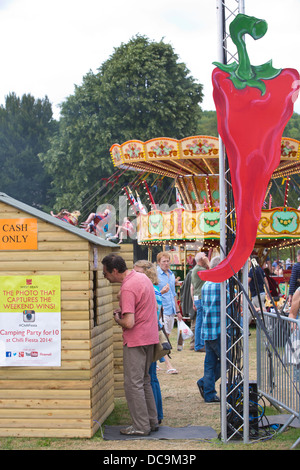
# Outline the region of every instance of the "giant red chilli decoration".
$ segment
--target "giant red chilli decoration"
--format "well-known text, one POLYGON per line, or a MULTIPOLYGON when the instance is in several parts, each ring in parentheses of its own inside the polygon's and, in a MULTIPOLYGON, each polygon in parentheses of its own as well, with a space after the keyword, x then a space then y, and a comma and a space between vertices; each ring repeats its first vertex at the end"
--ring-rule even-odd
POLYGON ((255 244, 258 225, 261 215, 261 210, 270 178, 280 162, 282 133, 293 112, 293 104, 298 95, 300 74, 294 69, 274 69, 271 61, 259 66, 251 66, 243 37, 247 33, 255 39, 263 37, 267 30, 267 23, 262 20, 239 13, 230 25, 230 34, 239 54, 239 63, 225 64, 213 63, 218 66, 212 72, 213 94, 218 122, 218 131, 225 146, 229 165, 236 212, 236 232, 234 244, 227 257, 214 269, 198 272, 201 279, 216 282, 223 282, 232 276, 242 268, 251 254, 255 244))

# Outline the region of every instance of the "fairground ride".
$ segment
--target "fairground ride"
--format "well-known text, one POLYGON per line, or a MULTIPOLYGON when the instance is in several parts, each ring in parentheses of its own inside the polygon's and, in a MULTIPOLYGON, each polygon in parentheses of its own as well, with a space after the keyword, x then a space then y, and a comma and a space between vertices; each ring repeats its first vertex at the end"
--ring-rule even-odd
MULTIPOLYGON (((151 190, 145 181, 145 188, 151 207, 150 212, 137 210, 138 219, 137 230, 137 240, 139 244, 148 246, 150 253, 153 246, 158 245, 189 246, 193 244, 204 250, 218 248, 220 240, 220 215, 219 206, 220 202, 219 181, 219 141, 217 137, 197 135, 178 140, 165 137, 152 139, 148 141, 131 140, 121 144, 114 144, 110 150, 113 163, 116 168, 131 170, 147 174, 152 173, 162 177, 168 177, 173 179, 178 192, 177 207, 165 211, 156 206, 151 190)), ((281 147, 281 159, 279 167, 275 170, 269 184, 261 214, 254 251, 263 260, 272 248, 293 247, 299 243, 300 235, 300 210, 288 206, 288 194, 292 176, 300 172, 300 141, 283 136, 281 147), (278 188, 284 188, 284 199, 281 207, 272 207, 272 197, 270 191, 273 184, 278 188)), ((251 188, 249 188, 249 197, 251 200, 251 188)), ((129 194, 128 199, 132 202, 129 194)))
MULTIPOLYGON (((167 216, 156 211, 155 201, 151 200, 153 210, 144 216, 140 213, 139 242, 151 245, 169 240, 171 243, 201 240, 203 245, 220 246, 221 263, 213 269, 202 273, 201 279, 220 282, 220 307, 221 407, 221 437, 224 442, 236 438, 248 443, 250 438, 261 438, 253 426, 253 416, 250 399, 249 364, 249 337, 248 322, 241 319, 241 311, 247 313, 249 308, 266 334, 267 339, 271 340, 263 323, 263 306, 259 317, 248 296, 248 257, 253 249, 267 250, 276 246, 293 246, 299 242, 299 213, 297 209, 288 207, 288 190, 290 178, 299 172, 299 142, 282 137, 274 110, 283 112, 282 106, 272 108, 267 100, 265 114, 275 120, 274 129, 269 122, 266 127, 274 130, 269 146, 264 146, 264 156, 269 161, 265 168, 261 169, 260 160, 255 159, 260 166, 264 180, 261 189, 265 192, 266 178, 270 179, 263 206, 261 194, 255 192, 255 172, 260 177, 259 168, 249 167, 247 171, 238 165, 245 160, 235 158, 234 148, 226 127, 220 125, 219 130, 223 136, 218 139, 201 136, 188 137, 179 141, 166 138, 156 138, 146 142, 132 141, 114 145, 110 150, 114 164, 119 167, 124 166, 141 172, 146 171, 173 178, 185 206, 167 216), (268 199, 271 183, 280 177, 286 184, 285 199, 282 207, 273 208, 268 199), (256 213, 249 211, 249 243, 243 243, 240 227, 246 228, 245 212, 241 212, 242 207, 249 209, 245 192, 245 181, 249 187, 249 205, 256 213), (243 207, 239 202, 239 191, 243 187, 243 207), (218 189, 214 190, 213 177, 218 183, 218 189), (231 171, 237 168, 237 172, 231 180, 231 171), (236 213, 243 222, 243 226, 236 220, 236 213), (229 145, 225 152, 224 136, 229 145), (281 156, 278 146, 281 137, 281 156), (256 225, 258 212, 261 220, 256 225)), ((222 73, 216 72, 228 83, 225 67, 238 71, 240 82, 235 81, 234 89, 229 87, 235 93, 235 89, 253 88, 253 72, 245 73, 245 65, 250 66, 244 43, 244 36, 246 32, 256 39, 261 38, 266 32, 266 22, 253 17, 245 17, 245 0, 216 0, 218 27, 218 65, 222 73), (232 50, 232 43, 236 46, 239 56, 236 63, 231 62, 236 56, 236 49, 232 50), (253 26, 245 29, 245 21, 253 26), (245 79, 249 79, 250 83, 246 85, 245 79), (236 26, 242 26, 238 32, 236 26)), ((261 134, 260 126, 263 121, 259 100, 257 102, 260 119, 250 121, 256 125, 246 138, 248 145, 256 138, 265 144, 268 133, 261 134)), ((239 142, 238 148, 243 146, 243 139, 238 131, 242 129, 242 113, 234 114, 234 126, 239 142)), ((247 102, 242 109, 252 113, 252 89, 250 89, 247 102)), ((288 73, 289 80, 299 76, 297 71, 291 69, 288 73)), ((281 96, 283 91, 275 82, 275 96, 281 96)), ((290 100, 294 97, 289 82, 286 92, 290 100)), ((227 122, 221 111, 218 125, 227 122)), ((269 76, 273 86, 275 75, 269 76)), ((247 154, 253 162, 253 152, 247 154)), ((220 100, 216 104, 221 108, 220 100)))

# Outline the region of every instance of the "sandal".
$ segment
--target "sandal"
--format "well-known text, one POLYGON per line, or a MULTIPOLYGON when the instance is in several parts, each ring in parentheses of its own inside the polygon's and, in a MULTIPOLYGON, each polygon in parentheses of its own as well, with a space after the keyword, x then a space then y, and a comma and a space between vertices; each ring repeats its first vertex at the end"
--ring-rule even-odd
POLYGON ((168 374, 178 374, 178 371, 176 369, 172 368, 170 369, 169 369, 165 372, 168 374))

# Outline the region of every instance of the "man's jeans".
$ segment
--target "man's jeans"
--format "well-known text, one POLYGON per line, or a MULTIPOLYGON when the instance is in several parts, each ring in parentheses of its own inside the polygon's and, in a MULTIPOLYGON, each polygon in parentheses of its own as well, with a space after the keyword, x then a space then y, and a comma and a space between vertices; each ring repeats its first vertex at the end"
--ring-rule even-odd
POLYGON ((216 338, 218 339, 207 341, 206 339, 205 343, 206 353, 204 363, 204 376, 197 381, 198 386, 203 387, 204 395, 204 401, 208 402, 212 401, 217 395, 215 388, 215 382, 220 378, 221 370, 220 345, 220 337, 216 338))
POLYGON ((204 340, 201 337, 201 333, 203 318, 203 308, 201 299, 197 300, 194 300, 194 303, 197 310, 196 316, 195 335, 195 341, 194 348, 196 351, 201 349, 204 348, 205 342, 204 344, 204 340))

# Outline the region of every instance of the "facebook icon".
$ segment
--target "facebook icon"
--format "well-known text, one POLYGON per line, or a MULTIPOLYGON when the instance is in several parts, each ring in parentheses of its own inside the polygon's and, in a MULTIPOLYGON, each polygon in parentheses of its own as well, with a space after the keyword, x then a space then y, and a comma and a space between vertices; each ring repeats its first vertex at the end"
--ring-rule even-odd
POLYGON ((6 357, 11 357, 12 355, 10 351, 6 352, 6 357))

